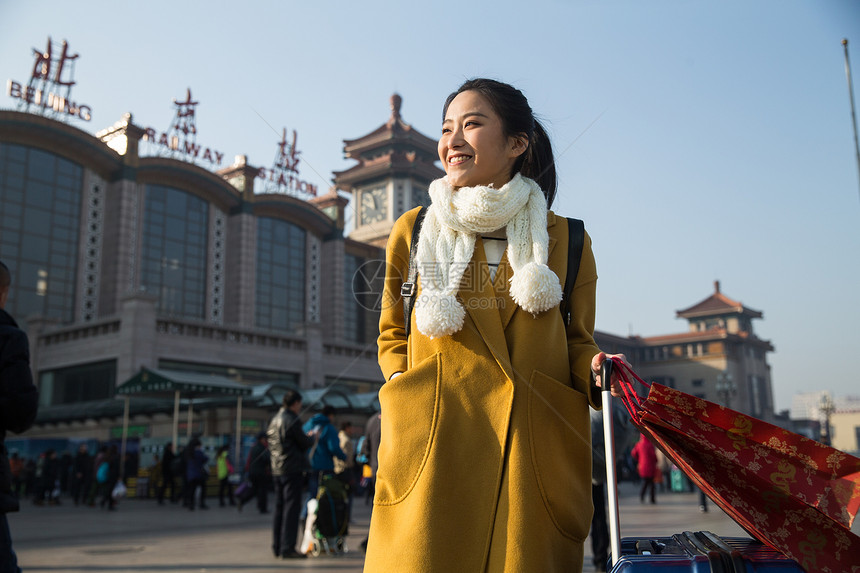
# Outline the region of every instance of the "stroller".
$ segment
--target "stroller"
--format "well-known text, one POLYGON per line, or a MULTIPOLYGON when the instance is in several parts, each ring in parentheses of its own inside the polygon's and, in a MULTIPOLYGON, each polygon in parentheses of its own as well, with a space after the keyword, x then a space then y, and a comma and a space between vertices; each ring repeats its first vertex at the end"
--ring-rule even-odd
POLYGON ((302 545, 303 551, 316 557, 324 553, 335 555, 346 553, 348 550, 345 537, 347 533, 349 519, 348 496, 349 486, 336 476, 332 475, 323 475, 321 479, 317 497, 308 501, 308 515, 302 545))

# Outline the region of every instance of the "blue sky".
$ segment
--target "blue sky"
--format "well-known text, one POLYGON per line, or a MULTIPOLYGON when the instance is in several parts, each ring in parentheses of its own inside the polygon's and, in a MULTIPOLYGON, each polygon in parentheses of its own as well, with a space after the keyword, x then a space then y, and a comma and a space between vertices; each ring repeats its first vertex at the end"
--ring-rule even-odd
MULTIPOLYGON (((78 54, 73 98, 92 107, 92 120, 71 122, 89 133, 107 127, 129 111, 140 125, 166 130, 173 116, 172 102, 191 88, 197 107, 198 143, 223 152, 227 162, 244 153, 254 166, 271 166, 282 127, 298 131, 302 178, 327 189, 332 172, 353 165, 343 159, 342 142, 367 133, 387 120, 391 93, 403 96, 403 118, 428 136, 438 136, 442 100, 466 78, 488 75, 521 88, 548 127, 557 152, 560 188, 555 211, 584 219, 593 239, 599 274, 597 328, 615 334, 657 335, 683 331, 687 325, 674 314, 708 296, 719 279, 724 293, 765 314, 754 329, 777 348, 770 358, 777 409, 789 408, 793 393, 829 388, 837 396, 860 393, 857 373, 848 365, 860 342, 860 192, 841 39, 847 37, 856 75, 860 75, 860 3, 849 0, 601 1, 477 1, 455 4, 392 2, 163 2, 39 2, 0 0, 0 79, 26 82, 33 67, 32 48, 44 49, 49 34, 78 54)), ((4 89, 0 108, 16 106, 4 89)))

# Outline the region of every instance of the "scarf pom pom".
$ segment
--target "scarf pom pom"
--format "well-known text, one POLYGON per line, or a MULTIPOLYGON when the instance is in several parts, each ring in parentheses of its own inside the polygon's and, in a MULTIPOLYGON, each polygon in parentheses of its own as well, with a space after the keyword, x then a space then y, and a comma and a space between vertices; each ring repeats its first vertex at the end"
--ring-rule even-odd
POLYGON ((430 293, 425 292, 418 297, 415 304, 416 324, 419 331, 430 338, 434 338, 448 335, 458 331, 462 328, 465 316, 465 310, 454 294, 430 293))
POLYGON ((563 295, 561 286, 557 275, 545 264, 540 264, 533 262, 529 262, 516 272, 510 280, 510 295, 516 304, 533 315, 543 312, 560 304, 563 295))

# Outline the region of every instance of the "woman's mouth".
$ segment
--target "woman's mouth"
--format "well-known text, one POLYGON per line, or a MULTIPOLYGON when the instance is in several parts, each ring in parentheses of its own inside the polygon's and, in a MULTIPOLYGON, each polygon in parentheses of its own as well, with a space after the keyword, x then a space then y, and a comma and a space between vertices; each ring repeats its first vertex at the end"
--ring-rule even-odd
POLYGON ((456 155, 448 158, 448 165, 458 165, 472 158, 471 156, 465 155, 456 155))

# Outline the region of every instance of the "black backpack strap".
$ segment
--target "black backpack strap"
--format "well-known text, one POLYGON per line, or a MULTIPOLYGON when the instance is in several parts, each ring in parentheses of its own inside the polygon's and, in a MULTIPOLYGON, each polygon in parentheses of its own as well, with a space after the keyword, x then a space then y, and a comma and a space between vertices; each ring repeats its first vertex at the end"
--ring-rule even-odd
POLYGON ((427 210, 423 206, 419 208, 412 230, 408 268, 407 279, 401 286, 401 297, 403 298, 404 310, 404 316, 406 336, 408 340, 411 328, 411 316, 415 301, 415 297, 417 290, 417 283, 418 269, 415 263, 418 241, 423 220, 427 210))
POLYGON ((584 224, 582 220, 570 218, 567 218, 569 234, 568 263, 566 277, 564 285, 562 303, 561 301, 560 308, 565 325, 569 325, 571 320, 571 302, 572 294, 579 268, 584 244, 584 224))

